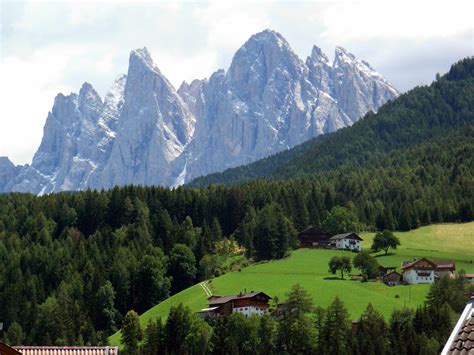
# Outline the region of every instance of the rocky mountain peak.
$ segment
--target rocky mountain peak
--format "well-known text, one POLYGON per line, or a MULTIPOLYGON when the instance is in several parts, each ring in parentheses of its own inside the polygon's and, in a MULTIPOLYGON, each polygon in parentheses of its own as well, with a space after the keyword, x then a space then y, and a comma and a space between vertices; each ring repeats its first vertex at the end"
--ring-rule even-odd
POLYGON ((329 66, 331 66, 329 59, 324 52, 320 48, 315 45, 313 45, 310 57, 308 57, 307 62, 310 61, 316 63, 323 63, 329 66))
POLYGON ((96 123, 98 119, 102 110, 103 104, 102 100, 99 95, 90 83, 85 82, 82 86, 79 93, 78 100, 78 109, 80 110, 84 117, 96 123))
POLYGON ((227 74, 228 81, 234 92, 241 98, 246 101, 251 101, 260 100, 267 84, 278 77, 280 81, 284 78, 299 77, 303 69, 304 64, 293 51, 286 40, 277 32, 269 30, 265 30, 252 36, 235 54, 227 74))
POLYGON ((78 94, 57 95, 45 124, 43 139, 31 166, 15 167, 8 160, 0 159, 0 191, 27 191, 40 194, 56 191, 111 187, 115 185, 132 184, 178 186, 198 176, 249 163, 301 143, 317 135, 330 132, 353 123, 369 110, 377 110, 383 103, 397 95, 396 89, 369 65, 341 47, 337 47, 334 62, 330 61, 320 48, 315 45, 305 63, 293 51, 282 35, 275 31, 267 29, 250 37, 236 52, 228 70, 218 70, 207 79, 184 82, 177 91, 160 71, 146 47, 130 51, 128 73, 118 77, 102 100, 91 84, 84 82, 78 94))
POLYGON ((339 104, 351 119, 352 123, 356 121, 370 110, 377 111, 382 104, 391 99, 398 96, 398 92, 393 85, 388 82, 385 78, 364 61, 359 59, 353 54, 341 47, 336 47, 332 76, 333 80, 332 93, 338 100, 339 104))
POLYGON ((347 50, 344 48, 340 46, 336 46, 335 49, 335 60, 338 61, 343 61, 354 60, 356 59, 355 55, 351 53, 347 50))
POLYGON ((130 53, 129 61, 132 62, 133 60, 137 60, 145 64, 152 66, 154 65, 152 58, 150 53, 146 47, 142 47, 144 48, 138 48, 134 50, 133 49, 130 53))
POLYGON ((158 67, 154 62, 152 58, 150 53, 146 47, 142 47, 144 48, 132 50, 129 57, 129 63, 128 74, 129 80, 133 80, 136 75, 138 78, 143 77, 145 72, 152 72, 162 80, 165 81, 167 86, 172 86, 161 72, 158 67))

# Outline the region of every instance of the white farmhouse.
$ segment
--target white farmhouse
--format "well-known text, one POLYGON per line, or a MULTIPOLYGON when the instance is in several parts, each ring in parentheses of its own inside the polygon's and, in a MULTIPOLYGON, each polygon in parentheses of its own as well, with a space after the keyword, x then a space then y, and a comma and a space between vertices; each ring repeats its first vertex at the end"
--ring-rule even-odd
POLYGON ((453 277, 455 269, 455 262, 451 260, 431 260, 424 258, 402 262, 403 277, 403 281, 408 284, 432 284, 435 280, 444 276, 453 277))
POLYGON ((363 239, 360 237, 355 233, 346 233, 344 234, 337 234, 330 238, 330 242, 331 246, 337 249, 349 250, 360 251, 361 247, 360 243, 363 239))
POLYGON ((255 292, 251 291, 250 293, 241 293, 235 296, 220 296, 214 295, 208 298, 209 307, 205 308, 198 312, 198 315, 203 318, 213 318, 222 315, 227 316, 233 313, 240 313, 247 317, 249 317, 254 314, 261 316, 267 311, 269 307, 268 301, 272 298, 263 292, 255 292))

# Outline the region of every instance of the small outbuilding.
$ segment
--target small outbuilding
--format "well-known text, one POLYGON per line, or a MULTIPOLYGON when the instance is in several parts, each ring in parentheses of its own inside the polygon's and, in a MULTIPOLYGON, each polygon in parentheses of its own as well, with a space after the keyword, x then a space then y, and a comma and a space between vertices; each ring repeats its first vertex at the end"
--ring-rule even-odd
POLYGON ((474 274, 464 274, 464 280, 469 283, 474 283, 474 274))
POLYGON ((391 271, 384 275, 383 274, 383 279, 382 277, 384 283, 389 286, 394 286, 399 285, 401 284, 403 279, 403 275, 400 273, 396 271, 391 271))

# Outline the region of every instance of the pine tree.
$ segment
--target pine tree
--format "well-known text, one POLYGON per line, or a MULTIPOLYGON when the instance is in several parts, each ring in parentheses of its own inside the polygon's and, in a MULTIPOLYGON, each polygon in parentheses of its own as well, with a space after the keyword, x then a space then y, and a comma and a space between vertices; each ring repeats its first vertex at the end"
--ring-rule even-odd
POLYGON ((191 312, 189 308, 180 304, 175 307, 171 307, 165 327, 165 331, 166 347, 168 353, 175 354, 180 354, 184 353, 185 347, 185 340, 189 333, 191 325, 191 312))
POLYGON ((170 259, 169 273, 173 280, 172 285, 172 289, 173 293, 178 292, 192 285, 193 282, 196 276, 196 262, 195 257, 191 249, 187 245, 177 243, 173 248, 171 252, 170 259))
POLYGON ((143 338, 143 331, 141 327, 138 314, 132 310, 128 312, 124 318, 122 326, 122 336, 121 341, 124 345, 124 349, 127 354, 135 355, 139 355, 139 345, 143 338))
POLYGON ((276 345, 276 323, 272 317, 266 312, 260 319, 258 331, 259 344, 257 353, 263 355, 270 355, 277 354, 276 345))
POLYGON ((285 303, 285 310, 278 324, 277 343, 277 349, 283 353, 288 354, 299 354, 312 353, 315 347, 314 334, 314 330, 309 314, 313 309, 313 305, 311 297, 300 285, 294 285, 291 290, 285 303))
POLYGON ((351 329, 348 312, 343 303, 337 296, 327 310, 326 319, 323 330, 324 338, 324 353, 333 354, 348 354, 350 351, 351 329))
POLYGON ((191 325, 188 334, 185 339, 185 343, 186 353, 191 354, 209 354, 212 348, 211 343, 212 331, 212 327, 202 319, 195 315, 193 315, 191 325))
POLYGON ((370 355, 383 355, 389 352, 387 335, 388 331, 387 326, 381 314, 369 303, 365 311, 362 315, 357 325, 355 337, 356 344, 355 345, 359 354, 370 355))
POLYGON ((140 352, 144 355, 148 355, 161 354, 165 352, 164 336, 164 332, 163 325, 160 318, 154 320, 150 320, 145 330, 144 335, 144 341, 143 345, 140 352))
POLYGON ((414 313, 408 309, 403 309, 401 310, 396 310, 391 314, 389 329, 390 327, 390 345, 393 353, 403 355, 408 355, 417 353, 417 333, 413 326, 413 321, 414 313))

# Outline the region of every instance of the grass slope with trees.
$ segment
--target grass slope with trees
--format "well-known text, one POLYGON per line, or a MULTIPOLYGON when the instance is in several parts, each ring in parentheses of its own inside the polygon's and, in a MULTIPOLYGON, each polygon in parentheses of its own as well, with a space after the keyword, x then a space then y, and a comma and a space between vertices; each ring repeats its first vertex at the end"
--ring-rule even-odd
MULTIPOLYGON (((391 287, 379 282, 369 282, 351 281, 346 275, 345 280, 340 280, 338 275, 334 276, 328 270, 328 263, 331 257, 338 255, 353 258, 356 254, 351 252, 319 249, 300 249, 293 252, 290 257, 249 266, 240 271, 228 273, 212 280, 208 285, 215 294, 224 295, 237 294, 245 289, 249 291, 262 291, 281 301, 285 299, 285 294, 294 284, 298 283, 307 290, 316 306, 328 307, 337 295, 344 302, 352 319, 357 319, 365 310, 369 302, 388 320, 393 311, 406 306, 415 309, 423 304, 429 291, 429 285, 396 286, 391 287)), ((435 259, 455 259, 457 271, 462 269, 468 273, 474 273, 474 222, 463 224, 444 224, 427 226, 408 232, 399 232, 395 233, 402 243, 396 250, 390 251, 387 256, 383 251, 374 254, 381 266, 395 266, 400 270, 401 261, 424 257, 435 259)), ((172 307, 176 307, 181 303, 195 312, 207 306, 207 297, 201 286, 197 284, 173 296, 145 312, 139 317, 143 328, 151 321, 158 318, 165 319, 172 307)), ((362 233, 363 249, 369 249, 372 244, 374 233, 362 233)), ((111 344, 120 345, 120 331, 109 338, 111 344)), ((353 269, 351 274, 358 274, 359 270, 353 269)))
POLYGON ((14 345, 104 344, 119 327, 128 311, 133 309, 140 314, 210 275, 218 275, 228 268, 219 256, 220 250, 228 250, 231 245, 245 248, 246 256, 258 260, 284 258, 296 245, 296 234, 311 225, 331 229, 342 220, 348 221, 343 230, 407 230, 434 223, 474 221, 474 127, 474 59, 467 59, 454 65, 449 73, 428 87, 417 88, 381 108, 378 114, 370 115, 352 127, 309 143, 320 148, 285 165, 291 180, 258 180, 230 187, 215 185, 200 189, 187 187, 172 189, 159 187, 126 186, 104 191, 83 191, 36 196, 18 193, 0 194, 0 319, 5 324, 2 338, 14 345), (322 167, 319 174, 306 174, 304 167, 322 167))

